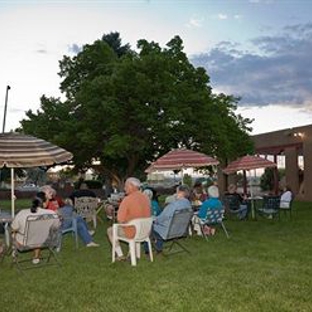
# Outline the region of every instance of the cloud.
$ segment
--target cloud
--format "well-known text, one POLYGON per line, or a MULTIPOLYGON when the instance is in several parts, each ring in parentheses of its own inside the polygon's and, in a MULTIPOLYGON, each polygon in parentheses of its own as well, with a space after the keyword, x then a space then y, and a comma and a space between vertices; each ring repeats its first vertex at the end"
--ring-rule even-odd
POLYGON ((198 18, 192 17, 187 24, 187 27, 192 28, 198 28, 202 27, 202 24, 204 20, 203 18, 198 18))
POLYGON ((244 15, 238 14, 232 14, 234 15, 230 14, 220 13, 219 14, 213 15, 210 16, 211 19, 216 20, 222 20, 220 21, 227 20, 233 20, 238 21, 242 20, 243 16, 244 15))
POLYGON ((198 55, 192 57, 191 60, 195 66, 202 66, 206 69, 211 79, 211 85, 219 91, 241 97, 240 106, 251 107, 274 105, 278 105, 301 108, 308 110, 312 110, 312 67, 308 65, 312 63, 312 24, 299 24, 283 28, 282 34, 253 38, 252 42, 254 51, 244 51, 240 45, 230 42, 220 42, 217 46, 206 53, 198 55))
POLYGON ((46 49, 40 49, 36 50, 37 53, 44 54, 48 53, 46 49))
POLYGON ((243 16, 239 14, 236 14, 232 17, 236 20, 240 20, 244 17, 243 16))
POLYGON ((68 46, 68 51, 71 53, 77 54, 82 51, 82 46, 79 46, 79 45, 75 43, 68 46))
POLYGON ((218 19, 223 20, 224 20, 228 19, 228 15, 220 13, 218 15, 218 19))

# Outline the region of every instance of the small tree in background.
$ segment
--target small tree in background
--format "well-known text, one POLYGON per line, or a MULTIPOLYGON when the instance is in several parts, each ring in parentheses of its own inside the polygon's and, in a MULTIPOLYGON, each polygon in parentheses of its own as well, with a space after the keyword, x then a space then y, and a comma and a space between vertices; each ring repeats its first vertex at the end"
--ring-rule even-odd
POLYGON ((266 168, 265 171, 261 177, 260 182, 260 186, 263 191, 269 191, 273 189, 274 187, 274 169, 270 168, 266 168))
MULTIPOLYGON (((274 189, 274 168, 266 168, 263 174, 260 179, 260 184, 261 190, 266 191, 270 191, 274 189)), ((285 175, 285 169, 281 168, 283 169, 278 169, 278 180, 281 181, 281 180, 285 175)))
POLYGON ((188 174, 184 174, 183 179, 183 184, 184 184, 190 187, 191 189, 193 185, 192 177, 188 174))

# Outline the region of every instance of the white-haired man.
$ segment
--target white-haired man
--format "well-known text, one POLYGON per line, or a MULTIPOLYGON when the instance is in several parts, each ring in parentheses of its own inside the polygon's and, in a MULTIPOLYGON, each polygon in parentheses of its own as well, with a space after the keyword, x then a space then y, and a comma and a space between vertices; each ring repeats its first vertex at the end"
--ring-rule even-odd
MULTIPOLYGON (((122 201, 120 205, 118 210, 117 219, 118 223, 126 223, 134 219, 140 218, 151 217, 151 211, 150 202, 147 196, 140 191, 140 187, 141 183, 137 178, 131 177, 126 180, 125 185, 125 189, 126 197, 122 201)), ((123 228, 122 234, 129 238, 134 237, 135 233, 135 228, 132 226, 123 228)), ((116 252, 117 256, 116 260, 119 261, 124 260, 123 252, 120 245, 118 241, 116 243, 116 252)), ((112 227, 108 227, 107 232, 111 244, 113 239, 112 234, 112 227)))
MULTIPOLYGON (((188 185, 181 185, 177 187, 176 196, 176 200, 170 202, 156 218, 154 222, 153 228, 152 235, 155 241, 155 248, 157 253, 161 253, 163 248, 163 241, 164 243, 163 237, 165 237, 168 232, 170 223, 173 215, 174 215, 175 211, 179 210, 186 209, 192 210, 191 204, 189 200, 190 192, 188 185)), ((145 252, 148 252, 147 246, 145 244, 145 252)))

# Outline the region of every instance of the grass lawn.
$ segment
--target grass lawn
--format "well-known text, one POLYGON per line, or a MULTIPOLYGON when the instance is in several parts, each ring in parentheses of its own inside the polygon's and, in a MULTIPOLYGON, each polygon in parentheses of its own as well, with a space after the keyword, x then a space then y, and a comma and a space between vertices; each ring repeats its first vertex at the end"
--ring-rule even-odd
POLYGON ((217 229, 217 234, 207 242, 201 237, 190 237, 184 242, 192 254, 181 253, 165 257, 155 256, 155 262, 151 263, 143 256, 136 267, 131 267, 128 262, 111 264, 110 247, 105 235, 108 222, 99 223, 95 241, 101 244, 100 248, 87 249, 80 244, 78 251, 74 249, 73 238, 69 235, 64 238, 62 252, 58 255, 62 265, 61 269, 53 266, 27 271, 20 275, 15 268, 10 265, 12 259, 8 258, 0 265, 0 279, 1 283, 0 302, 1 312, 8 311, 150 311, 262 311, 312 311, 312 203, 302 203, 294 202, 294 219, 290 220, 282 215, 280 222, 258 218, 258 221, 224 221, 232 238, 227 239, 221 229, 217 229))

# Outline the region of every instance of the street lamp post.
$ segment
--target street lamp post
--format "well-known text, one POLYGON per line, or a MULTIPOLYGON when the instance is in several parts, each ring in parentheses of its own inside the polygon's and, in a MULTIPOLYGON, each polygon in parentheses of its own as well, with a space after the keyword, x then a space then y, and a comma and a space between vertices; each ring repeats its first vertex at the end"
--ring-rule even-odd
POLYGON ((10 90, 10 86, 8 84, 6 90, 5 103, 4 110, 3 125, 2 132, 3 134, 5 130, 6 116, 7 112, 8 96, 8 91, 10 90))

